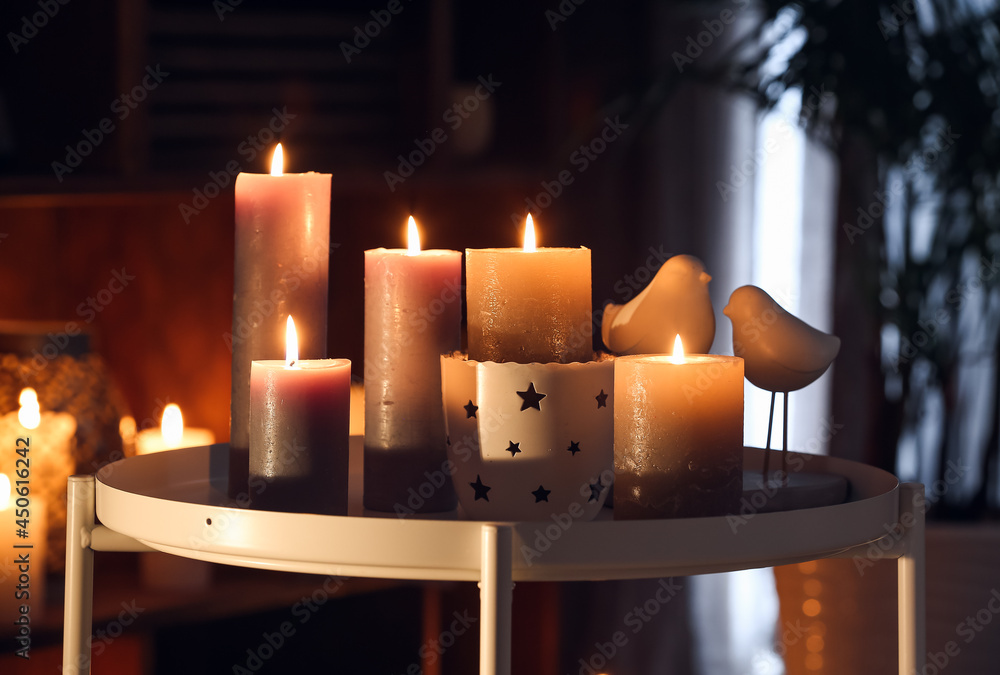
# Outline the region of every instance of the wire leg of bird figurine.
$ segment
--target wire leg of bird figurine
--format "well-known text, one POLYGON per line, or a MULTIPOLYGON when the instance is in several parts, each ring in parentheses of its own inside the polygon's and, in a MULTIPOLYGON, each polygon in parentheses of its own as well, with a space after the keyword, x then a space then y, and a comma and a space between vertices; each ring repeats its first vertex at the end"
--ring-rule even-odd
POLYGON ((789 392, 783 392, 783 434, 782 457, 781 482, 783 486, 787 486, 788 482, 787 463, 788 441, 788 400, 789 392))
POLYGON ((769 417, 769 422, 767 432, 767 438, 765 450, 762 479, 762 483, 766 489, 768 481, 769 464, 772 429, 776 392, 772 392, 769 417))

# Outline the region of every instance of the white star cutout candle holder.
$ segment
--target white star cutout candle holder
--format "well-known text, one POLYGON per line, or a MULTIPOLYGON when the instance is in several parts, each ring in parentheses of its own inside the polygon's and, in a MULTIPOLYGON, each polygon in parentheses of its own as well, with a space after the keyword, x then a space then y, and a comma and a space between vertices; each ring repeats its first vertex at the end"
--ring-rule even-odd
POLYGON ((458 353, 441 357, 443 397, 446 426, 448 459, 462 515, 472 520, 535 521, 565 514, 576 520, 592 520, 602 508, 613 479, 613 418, 614 360, 610 355, 590 362, 532 364, 479 362, 458 353))

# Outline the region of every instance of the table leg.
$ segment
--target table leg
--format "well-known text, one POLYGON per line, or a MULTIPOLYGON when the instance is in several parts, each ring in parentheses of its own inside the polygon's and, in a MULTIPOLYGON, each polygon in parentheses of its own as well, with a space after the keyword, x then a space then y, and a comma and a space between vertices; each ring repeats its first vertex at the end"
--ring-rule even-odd
POLYGON ((926 657, 925 638, 925 526, 924 486, 916 483, 904 483, 900 487, 899 523, 903 529, 902 554, 898 559, 898 613, 899 675, 910 675, 923 672, 926 657))
POLYGON ((90 652, 93 608, 93 575, 94 553, 90 546, 90 536, 95 524, 95 478, 91 475, 70 477, 68 482, 67 503, 67 537, 65 581, 63 659, 62 673, 69 675, 89 675, 91 656, 90 652))
POLYGON ((510 528, 486 523, 482 529, 480 598, 481 602, 480 651, 480 675, 511 675, 511 620, 513 584, 512 577, 512 538, 510 528))

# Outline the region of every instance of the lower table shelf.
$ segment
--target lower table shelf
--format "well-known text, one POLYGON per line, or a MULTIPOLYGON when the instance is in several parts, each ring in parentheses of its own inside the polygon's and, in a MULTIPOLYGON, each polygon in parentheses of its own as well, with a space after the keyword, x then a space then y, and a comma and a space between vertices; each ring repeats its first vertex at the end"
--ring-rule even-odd
MULTIPOLYGON (((537 522, 488 523, 455 519, 455 514, 426 518, 364 513, 360 506, 359 481, 353 481, 350 516, 327 516, 251 510, 226 496, 228 446, 214 445, 130 458, 107 466, 95 477, 74 477, 70 483, 71 532, 81 532, 78 546, 68 545, 66 623, 64 662, 77 668, 89 628, 87 576, 92 573, 93 550, 136 550, 146 547, 181 556, 225 564, 287 571, 376 578, 479 581, 482 601, 480 673, 509 673, 510 608, 513 581, 603 580, 709 573, 785 564, 852 553, 856 549, 884 538, 887 555, 900 558, 900 673, 919 668, 923 637, 923 512, 918 506, 921 486, 900 485, 893 475, 855 462, 807 455, 809 471, 845 476, 852 487, 847 501, 838 505, 768 513, 749 502, 734 516, 675 520, 613 521, 608 508, 598 521, 577 521, 568 513, 537 522), (95 512, 103 526, 94 526, 95 512)), ((765 450, 746 448, 745 467, 761 468, 765 450)), ((354 438, 354 451, 360 450, 360 438, 354 438)))

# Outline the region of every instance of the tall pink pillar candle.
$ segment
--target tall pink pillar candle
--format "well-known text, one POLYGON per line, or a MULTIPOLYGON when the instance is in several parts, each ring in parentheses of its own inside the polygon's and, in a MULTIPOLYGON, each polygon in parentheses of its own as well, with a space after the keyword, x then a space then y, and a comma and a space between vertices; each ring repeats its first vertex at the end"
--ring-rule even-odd
POLYGON ((291 367, 281 360, 259 360, 252 363, 250 389, 250 472, 248 484, 252 507, 256 509, 346 516, 348 500, 349 415, 350 393, 350 361, 346 359, 297 360, 291 367))
POLYGON ((530 225, 531 243, 523 248, 466 249, 468 337, 469 358, 478 361, 529 363, 562 363, 591 361, 593 357, 592 335, 591 264, 590 248, 535 248, 533 230, 530 225))
POLYGON ((235 232, 235 271, 232 334, 226 338, 232 349, 232 372, 230 492, 245 491, 249 441, 250 379, 251 361, 283 358, 285 320, 291 314, 300 318, 304 330, 300 337, 300 351, 306 359, 326 357, 331 175, 310 172, 303 174, 270 175, 241 173, 236 179, 235 232))
POLYGON ((460 349, 461 295, 461 252, 446 250, 430 250, 411 253, 403 249, 378 249, 365 251, 365 405, 364 504, 367 509, 405 513, 447 511, 457 506, 448 468, 441 393, 440 355, 460 349))

